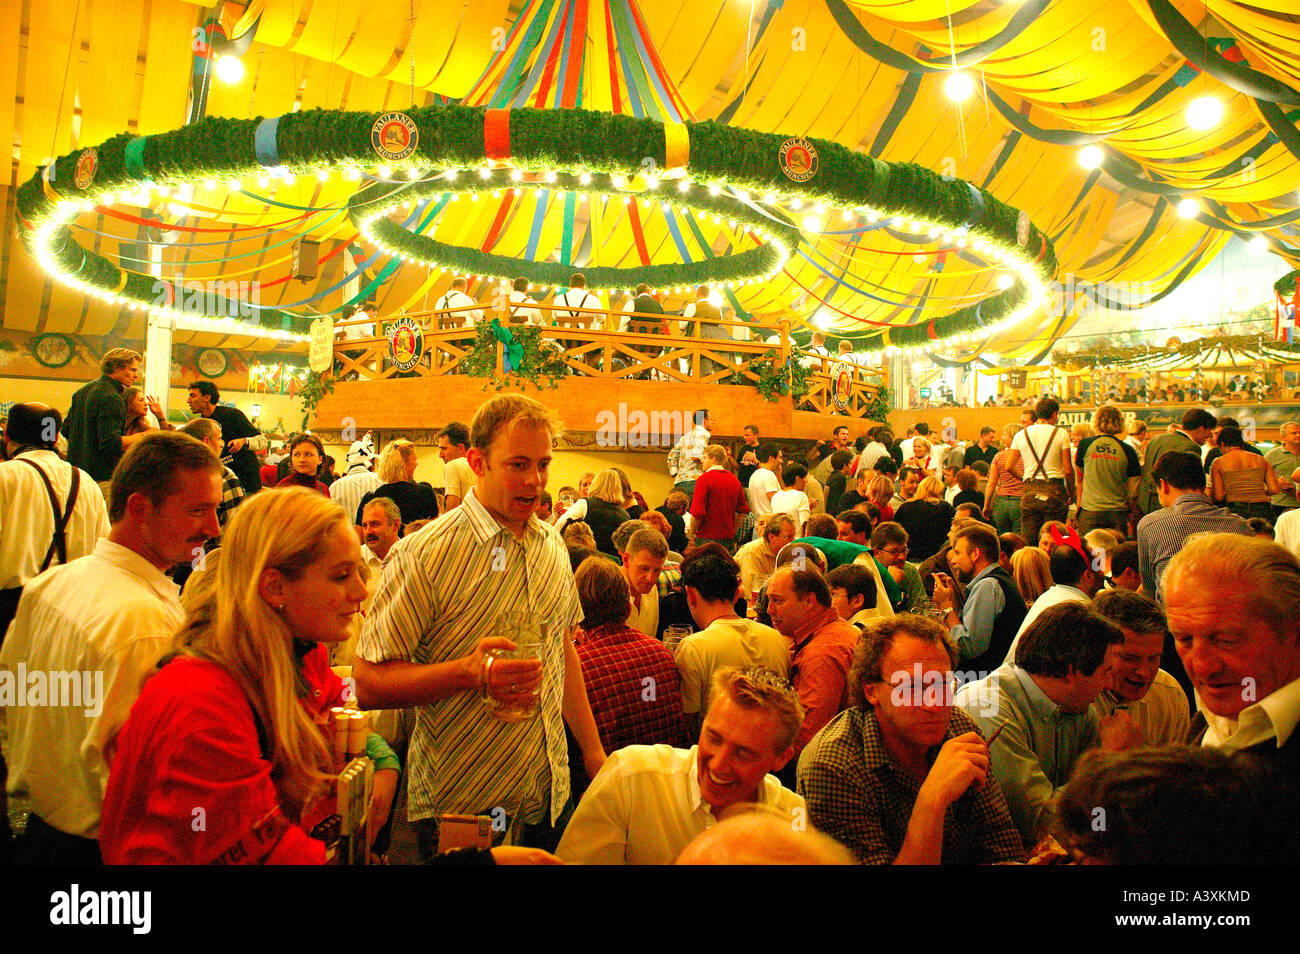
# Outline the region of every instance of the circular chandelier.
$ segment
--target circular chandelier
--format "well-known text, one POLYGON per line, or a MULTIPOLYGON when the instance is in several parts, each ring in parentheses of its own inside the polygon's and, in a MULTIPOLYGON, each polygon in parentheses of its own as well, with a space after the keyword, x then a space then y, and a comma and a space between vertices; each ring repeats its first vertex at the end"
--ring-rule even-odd
MULTIPOLYGON (((178 282, 129 268, 79 244, 70 227, 83 212, 110 210, 117 202, 165 201, 179 189, 247 189, 246 181, 340 173, 358 186, 343 209, 364 237, 402 260, 459 272, 564 285, 572 271, 582 271, 595 288, 630 288, 642 282, 661 288, 761 283, 779 273, 807 235, 826 240, 877 227, 937 241, 1002 273, 996 293, 926 322, 908 325, 871 322, 883 332, 864 345, 887 354, 917 354, 994 334, 1027 317, 1042 299, 1057 264, 1051 241, 1022 213, 968 182, 914 165, 883 162, 830 141, 770 134, 708 122, 676 122, 574 109, 503 109, 437 104, 396 113, 309 110, 261 120, 208 119, 152 137, 121 134, 96 147, 60 157, 19 188, 17 203, 22 238, 48 272, 71 288, 140 310, 174 313, 178 282), (438 215, 449 203, 513 191, 517 195, 544 190, 590 201, 623 202, 644 215, 684 213, 727 230, 729 251, 696 261, 643 261, 642 265, 582 267, 503 254, 435 238, 438 215), (419 209, 400 220, 391 217, 412 205, 419 209), (839 232, 826 228, 838 216, 839 232)), ((254 321, 266 335, 298 336, 316 315, 259 307, 254 321)))

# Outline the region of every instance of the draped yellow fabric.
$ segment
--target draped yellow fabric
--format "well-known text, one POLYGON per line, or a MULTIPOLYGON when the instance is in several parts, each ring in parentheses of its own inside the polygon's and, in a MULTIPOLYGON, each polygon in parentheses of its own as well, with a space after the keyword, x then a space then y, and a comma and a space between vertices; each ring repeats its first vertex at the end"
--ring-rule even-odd
MULTIPOLYGON (((647 109, 665 109, 678 90, 689 116, 770 132, 826 138, 890 161, 911 162, 968 180, 1027 213, 1055 241, 1061 281, 1131 283, 1145 301, 1207 264, 1234 233, 1264 232, 1292 267, 1300 265, 1289 221, 1300 185, 1300 159, 1268 123, 1274 107, 1190 67, 1143 0, 1052 0, 1031 21, 1012 26, 1025 4, 962 0, 641 0, 639 12, 666 74, 641 92, 647 109), (1225 117, 1209 131, 1190 128, 1186 108, 1204 94, 1221 99, 1225 117), (943 92, 954 54, 976 82, 976 95, 957 106, 943 92), (1078 148, 1092 136, 1106 149, 1105 173, 1091 174, 1077 163, 1078 148), (1199 201, 1200 219, 1181 219, 1174 209, 1183 197, 1199 201)), ((414 0, 387 0, 252 0, 242 9, 202 0, 46 0, 0 6, 0 36, 28 37, 24 69, 15 57, 0 65, 0 90, 11 84, 23 108, 0 112, 0 127, 19 142, 16 185, 53 155, 88 146, 126 129, 144 136, 182 123, 192 62, 189 31, 219 9, 229 37, 256 30, 240 84, 211 84, 207 115, 247 118, 314 108, 382 110, 424 104, 436 95, 485 104, 517 54, 530 64, 540 57, 515 21, 547 8, 544 36, 562 25, 568 1, 414 0)), ((740 307, 762 318, 807 320, 819 306, 837 334, 881 334, 888 325, 919 325, 993 293, 1000 268, 930 244, 913 245, 882 229, 847 235, 835 209, 826 211, 824 235, 806 233, 806 251, 773 280, 734 289, 740 307)), ((638 265, 637 228, 653 262, 669 262, 752 248, 749 235, 697 216, 702 239, 645 203, 635 224, 620 200, 578 202, 571 243, 595 265, 638 265)), ((1300 40, 1294 0, 1173 0, 1173 7, 1231 60, 1278 84, 1300 87, 1300 40)), ((116 320, 111 308, 64 291, 46 307, 35 263, 16 244, 0 267, 5 327, 108 333, 116 320)), ((291 231, 236 232, 173 256, 186 274, 274 280, 288 271, 291 231)), ((586 0, 587 30, 580 66, 582 107, 629 110, 628 78, 608 63, 611 44, 625 56, 610 0, 586 0)), ((502 254, 558 260, 564 240, 564 199, 532 192, 514 201, 492 248, 502 254)), ((355 231, 338 210, 357 186, 337 178, 252 189, 279 202, 316 209, 296 229, 333 247, 355 231)), ((189 224, 205 228, 266 226, 296 215, 219 185, 174 202, 189 224)), ((944 357, 964 361, 984 350, 1027 359, 1044 352, 1078 317, 1042 312, 996 338, 944 357)), ((435 222, 438 240, 482 247, 504 198, 450 203, 435 222)), ((408 264, 374 294, 381 312, 409 306, 444 288, 449 277, 408 264)), ((139 238, 138 229, 87 213, 79 240, 109 255, 139 238)), ((342 279, 340 255, 329 262, 317 286, 289 281, 269 288, 263 304, 293 304, 342 279)), ((665 124, 667 165, 689 167, 690 143, 683 126, 665 124)), ((317 303, 323 311, 341 306, 342 290, 317 303)), ((388 261, 379 254, 362 283, 388 261)), ((1131 324, 1133 313, 1115 313, 1116 325, 1131 324)), ((1299 98, 1276 106, 1285 117, 1299 98)), ((358 262, 376 252, 360 243, 358 262)), ((797 224, 809 211, 788 211, 797 224)))

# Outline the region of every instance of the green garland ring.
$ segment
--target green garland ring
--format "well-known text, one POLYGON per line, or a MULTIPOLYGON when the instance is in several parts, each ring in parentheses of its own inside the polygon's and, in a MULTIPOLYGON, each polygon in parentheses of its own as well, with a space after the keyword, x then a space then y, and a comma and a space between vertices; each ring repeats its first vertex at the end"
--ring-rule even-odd
POLYGON ((522 276, 541 286, 566 286, 574 270, 581 270, 589 289, 625 289, 644 282, 655 288, 686 287, 701 283, 740 284, 771 278, 783 266, 800 237, 796 227, 774 222, 726 195, 672 195, 669 191, 636 193, 624 192, 611 176, 592 177, 589 183, 570 173, 552 175, 541 181, 503 181, 495 172, 487 178, 472 174, 475 170, 458 170, 455 177, 394 184, 388 191, 395 201, 386 203, 383 196, 368 192, 364 206, 353 206, 349 213, 358 230, 378 247, 405 260, 467 274, 509 279, 522 276), (653 194, 655 202, 747 225, 765 240, 758 247, 724 257, 692 262, 630 267, 589 266, 580 268, 555 262, 533 262, 441 242, 426 235, 412 233, 386 216, 414 199, 433 195, 478 197, 481 193, 521 192, 530 188, 627 198, 641 203, 653 194))
MULTIPOLYGON (((1051 240, 1025 217, 980 187, 909 163, 887 163, 828 140, 808 139, 819 155, 814 176, 798 183, 782 172, 779 158, 786 136, 731 127, 711 121, 666 125, 654 119, 570 109, 490 111, 483 107, 436 103, 404 111, 418 129, 418 149, 395 166, 407 169, 465 168, 506 161, 523 172, 573 171, 634 176, 644 172, 685 169, 693 180, 713 188, 773 194, 775 201, 798 201, 916 221, 923 226, 958 231, 976 246, 987 245, 1005 265, 1018 269, 1029 294, 1020 297, 1021 284, 979 304, 923 324, 888 329, 885 353, 935 351, 951 335, 968 337, 991 334, 1028 315, 1037 302, 1034 285, 1055 275, 1056 257, 1051 240), (485 128, 496 134, 490 151, 485 128)), ((98 146, 99 164, 93 183, 81 191, 71 181, 81 150, 60 157, 19 187, 15 201, 22 239, 46 271, 70 287, 139 309, 175 312, 153 277, 129 271, 76 243, 68 227, 78 214, 150 183, 170 187, 285 170, 300 175, 331 169, 379 166, 370 136, 376 113, 315 109, 264 120, 212 118, 153 136, 116 135, 98 146)), ((255 323, 272 334, 305 330, 312 316, 262 308, 255 323)))

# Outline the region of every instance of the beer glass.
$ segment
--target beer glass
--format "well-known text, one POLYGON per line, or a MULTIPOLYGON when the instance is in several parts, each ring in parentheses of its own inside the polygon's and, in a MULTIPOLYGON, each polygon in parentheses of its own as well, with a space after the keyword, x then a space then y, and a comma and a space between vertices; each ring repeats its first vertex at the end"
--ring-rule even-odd
POLYGON ((674 625, 666 628, 664 633, 663 642, 666 648, 675 655, 678 647, 682 640, 694 633, 692 627, 684 625, 674 625))
POLYGON ((481 697, 483 704, 494 717, 503 722, 522 722, 534 718, 539 710, 542 685, 540 681, 527 700, 521 702, 501 700, 500 695, 509 692, 505 677, 492 671, 495 661, 499 659, 524 660, 541 660, 542 654, 543 626, 527 612, 511 611, 497 616, 495 633, 514 642, 516 646, 514 650, 492 649, 487 651, 484 658, 481 697))

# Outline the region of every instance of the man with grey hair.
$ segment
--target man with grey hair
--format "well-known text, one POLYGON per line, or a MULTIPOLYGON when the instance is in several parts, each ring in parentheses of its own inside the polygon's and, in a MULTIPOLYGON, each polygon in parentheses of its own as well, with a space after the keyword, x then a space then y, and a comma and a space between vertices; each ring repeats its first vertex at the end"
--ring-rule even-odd
MULTIPOLYGON (((210 418, 198 417, 184 424, 179 430, 205 444, 220 458, 223 452, 224 444, 220 422, 210 418)), ((230 514, 245 498, 246 494, 238 476, 228 467, 223 464, 222 489, 222 499, 217 511, 219 525, 224 528, 230 514)), ((215 539, 209 542, 209 550, 215 545, 215 539)))
POLYGON ((362 553, 364 562, 371 568, 372 573, 378 573, 389 552, 400 536, 402 525, 400 510, 397 505, 391 498, 379 497, 370 499, 364 506, 362 527, 363 535, 362 553))
POLYGON ((1294 556, 1270 541, 1248 536, 1220 533, 1193 536, 1168 564, 1163 579, 1167 616, 1175 647, 1196 692, 1199 711, 1191 727, 1201 744, 1231 751, 1246 751, 1274 765, 1292 786, 1300 782, 1300 640, 1300 620, 1295 611, 1300 602, 1300 564, 1294 556))
POLYGON ((628 521, 619 527, 614 536, 614 543, 619 552, 624 576, 628 583, 631 596, 631 611, 626 624, 652 638, 656 638, 659 626, 659 605, 658 580, 668 554, 667 542, 658 531, 639 521, 628 521), (638 524, 621 544, 622 531, 632 524, 638 524))
POLYGON ((712 701, 696 747, 686 750, 663 746, 630 745, 611 754, 579 804, 555 853, 567 863, 610 864, 668 864, 694 839, 743 805, 757 804, 778 813, 789 825, 803 821, 804 799, 782 786, 774 774, 793 756, 792 743, 804 716, 797 696, 783 678, 761 667, 719 669, 712 678, 712 701))
POLYGON ((63 429, 68 445, 68 461, 86 472, 101 486, 105 499, 114 468, 128 446, 142 438, 143 434, 124 436, 126 417, 124 390, 136 384, 142 374, 142 355, 130 349, 115 348, 105 353, 101 361, 101 377, 75 391, 63 429))
POLYGON ((1275 469, 1282 492, 1272 497, 1273 520, 1275 524, 1283 514, 1300 506, 1296 491, 1296 482, 1292 479, 1300 466, 1300 422, 1286 421, 1280 427, 1281 443, 1267 452, 1264 459, 1275 469))

